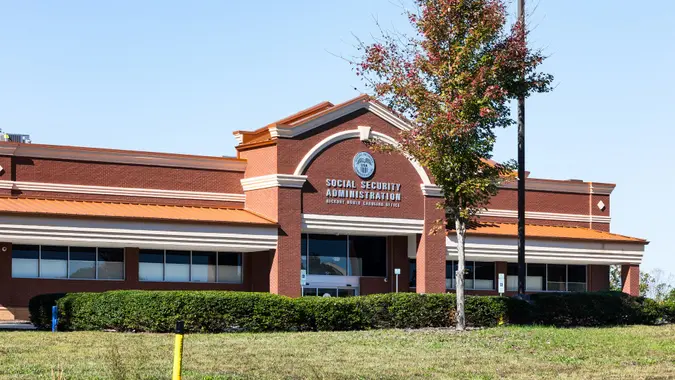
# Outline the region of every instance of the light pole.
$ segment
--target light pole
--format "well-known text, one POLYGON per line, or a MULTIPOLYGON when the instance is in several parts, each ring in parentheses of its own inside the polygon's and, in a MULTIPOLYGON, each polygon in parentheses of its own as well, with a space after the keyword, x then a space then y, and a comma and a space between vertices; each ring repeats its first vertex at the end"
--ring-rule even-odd
MULTIPOLYGON (((524 295, 525 291, 526 274, 525 253, 525 157, 525 96, 522 88, 518 98, 518 200, 517 204, 518 210, 518 295, 524 295)), ((525 40, 525 0, 519 0, 518 5, 518 18, 521 24, 520 34, 522 33, 521 37, 525 40)), ((524 80, 524 72, 520 80, 524 80)))

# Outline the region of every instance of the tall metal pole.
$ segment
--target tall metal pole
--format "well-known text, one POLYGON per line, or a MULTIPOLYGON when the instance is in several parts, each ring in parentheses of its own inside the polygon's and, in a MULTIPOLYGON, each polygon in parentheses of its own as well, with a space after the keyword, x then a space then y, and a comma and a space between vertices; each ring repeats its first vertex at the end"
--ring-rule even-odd
MULTIPOLYGON (((525 254, 525 160, 525 97, 523 92, 518 96, 518 206, 518 294, 522 296, 525 292, 526 273, 525 254)), ((522 38, 525 39, 525 0, 518 0, 518 18, 521 24, 521 28, 522 38)))

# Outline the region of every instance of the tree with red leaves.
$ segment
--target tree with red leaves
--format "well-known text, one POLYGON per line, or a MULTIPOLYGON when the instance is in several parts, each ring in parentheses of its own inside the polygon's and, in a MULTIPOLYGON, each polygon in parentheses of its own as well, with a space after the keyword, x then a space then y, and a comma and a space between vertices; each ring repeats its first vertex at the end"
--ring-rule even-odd
MULTIPOLYGON (((416 160, 428 169, 443 192, 444 200, 438 205, 446 210, 447 226, 438 220, 439 228, 424 233, 438 233, 443 229, 454 230, 457 236, 458 264, 456 275, 457 313, 457 328, 462 331, 466 325, 464 309, 465 267, 465 235, 467 226, 475 222, 478 213, 498 191, 499 183, 513 178, 515 162, 497 163, 491 160, 495 139, 495 130, 515 124, 510 115, 509 102, 521 95, 550 91, 553 76, 536 71, 544 59, 542 52, 529 49, 525 42, 525 31, 519 22, 509 27, 503 0, 414 0, 417 10, 405 12, 415 32, 411 35, 383 32, 375 43, 368 45, 360 42, 361 57, 353 64, 357 73, 374 93, 374 97, 410 120, 413 128, 400 134, 400 147, 392 148, 416 160)), ((373 141, 373 145, 380 149, 393 149, 373 141)))

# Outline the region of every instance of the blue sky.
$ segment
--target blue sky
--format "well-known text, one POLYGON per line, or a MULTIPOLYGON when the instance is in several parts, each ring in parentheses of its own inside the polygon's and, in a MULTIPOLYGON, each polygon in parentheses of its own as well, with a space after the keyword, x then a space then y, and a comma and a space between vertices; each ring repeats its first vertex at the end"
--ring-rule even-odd
MULTIPOLYGON (((375 30, 374 17, 385 27, 407 28, 397 1, 385 0, 299 1, 109 1, 0 1, 0 126, 4 131, 30 133, 35 143, 62 144, 214 155, 234 155, 232 130, 253 129, 324 100, 340 102, 358 95, 363 86, 345 62, 334 55, 351 56, 354 52, 354 34, 369 42, 375 30)), ((551 56, 542 68, 556 75, 556 91, 531 97, 527 103, 527 169, 538 178, 577 179, 618 184, 612 196, 612 231, 651 240, 643 267, 675 273, 675 234, 670 223, 675 210, 670 194, 675 185, 673 177, 673 111, 675 107, 675 22, 675 2, 655 1, 641 7, 630 1, 571 1, 543 0, 528 2, 532 31, 530 42, 551 56)), ((516 157, 515 128, 500 132, 495 158, 502 160, 516 157)))

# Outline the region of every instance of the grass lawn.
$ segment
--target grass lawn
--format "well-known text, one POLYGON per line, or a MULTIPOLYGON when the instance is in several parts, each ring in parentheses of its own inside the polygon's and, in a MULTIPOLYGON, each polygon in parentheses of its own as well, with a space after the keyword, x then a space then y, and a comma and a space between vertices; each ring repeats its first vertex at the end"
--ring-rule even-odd
MULTIPOLYGON (((409 331, 391 330, 357 332, 191 335, 185 337, 183 379, 284 378, 338 379, 345 378, 480 378, 543 378, 560 377, 577 379, 600 378, 675 378, 675 325, 604 328, 559 329, 544 327, 510 327, 486 329, 461 333, 438 330, 409 331)), ((62 368, 65 379, 169 379, 171 372, 173 336, 169 334, 138 334, 94 332, 59 333, 41 332, 0 332, 0 379, 52 379, 51 369, 62 368)))

